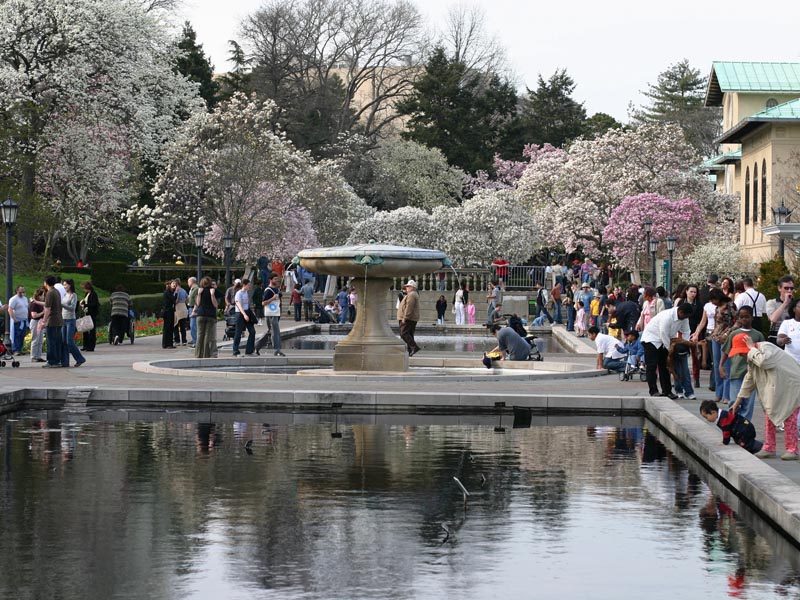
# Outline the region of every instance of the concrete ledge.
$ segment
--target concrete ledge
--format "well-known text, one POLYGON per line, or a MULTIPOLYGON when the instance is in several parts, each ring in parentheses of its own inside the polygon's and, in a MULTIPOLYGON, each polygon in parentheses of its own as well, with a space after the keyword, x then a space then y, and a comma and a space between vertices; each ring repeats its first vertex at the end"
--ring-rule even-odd
POLYGON ((661 427, 683 447, 695 456, 712 473, 726 482, 737 493, 743 496, 765 517, 786 533, 792 539, 800 543, 800 498, 796 484, 761 460, 734 444, 726 446, 720 444, 720 433, 717 428, 704 422, 673 402, 665 398, 654 397, 644 399, 647 414, 657 425, 661 427))

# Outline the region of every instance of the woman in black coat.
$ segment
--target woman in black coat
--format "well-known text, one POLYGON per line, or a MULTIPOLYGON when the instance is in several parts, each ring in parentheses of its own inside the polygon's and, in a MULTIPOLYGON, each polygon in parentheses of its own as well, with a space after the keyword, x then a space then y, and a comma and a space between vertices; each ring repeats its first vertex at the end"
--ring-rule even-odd
POLYGON ((173 349, 176 347, 173 344, 175 309, 176 298, 175 285, 174 281, 170 281, 166 285, 163 297, 162 315, 163 321, 162 344, 162 349, 173 349))

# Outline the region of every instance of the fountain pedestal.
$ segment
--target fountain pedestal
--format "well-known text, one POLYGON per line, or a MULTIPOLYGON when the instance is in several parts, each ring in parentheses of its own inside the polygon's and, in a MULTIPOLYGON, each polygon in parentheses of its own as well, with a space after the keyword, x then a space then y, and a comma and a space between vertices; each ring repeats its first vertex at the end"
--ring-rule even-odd
POLYGON ((408 356, 406 346, 392 331, 386 317, 397 298, 389 293, 393 278, 434 272, 448 262, 446 256, 441 251, 376 244, 302 250, 298 256, 300 264, 312 273, 352 277, 358 296, 356 319, 350 334, 335 347, 333 365, 336 372, 368 371, 381 372, 403 372, 408 370, 408 356))
POLYGON ((387 278, 353 280, 353 284, 357 291, 359 304, 351 333, 342 341, 338 343, 334 351, 333 365, 334 371, 404 371, 408 369, 408 354, 406 346, 391 329, 386 317, 396 298, 390 291, 392 280, 387 278))

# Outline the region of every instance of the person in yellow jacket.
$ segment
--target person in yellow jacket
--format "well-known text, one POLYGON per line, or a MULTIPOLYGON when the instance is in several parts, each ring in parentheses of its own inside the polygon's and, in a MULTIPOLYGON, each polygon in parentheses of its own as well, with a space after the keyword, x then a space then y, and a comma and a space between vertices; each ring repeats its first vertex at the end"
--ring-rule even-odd
POLYGON ((401 301, 398 310, 398 319, 400 326, 400 335, 402 340, 406 343, 409 355, 412 356, 421 350, 414 338, 415 330, 420 317, 419 298, 417 291, 417 283, 411 278, 404 287, 405 295, 401 301))

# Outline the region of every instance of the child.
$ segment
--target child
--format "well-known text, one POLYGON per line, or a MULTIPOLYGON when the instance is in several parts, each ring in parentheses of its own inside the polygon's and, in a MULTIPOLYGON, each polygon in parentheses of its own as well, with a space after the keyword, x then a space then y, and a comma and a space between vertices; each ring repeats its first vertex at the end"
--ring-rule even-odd
POLYGON ((475 325, 475 306, 472 300, 473 299, 469 299, 465 308, 466 313, 468 318, 468 325, 475 325))
POLYGON ((687 339, 679 338, 673 338, 670 345, 667 362, 668 368, 674 379, 675 383, 675 390, 678 394, 678 398, 684 398, 693 400, 697 398, 692 387, 691 376, 688 360, 691 353, 691 349, 695 344, 687 339))
POLYGON ((625 332, 626 343, 623 345, 617 345, 617 349, 621 352, 628 354, 627 361, 634 369, 644 366, 644 350, 643 346, 639 340, 639 332, 634 330, 625 332))
POLYGON ((586 333, 587 327, 586 321, 587 315, 584 306, 584 302, 580 300, 577 302, 578 308, 575 325, 576 332, 578 337, 586 337, 586 333))
POLYGON ((717 425, 723 431, 723 444, 728 445, 731 438, 738 445, 754 454, 760 451, 763 443, 755 439, 756 432, 754 427, 750 421, 744 418, 739 414, 718 409, 717 404, 711 400, 704 400, 700 406, 700 414, 708 421, 717 425))
MULTIPOLYGON (((753 315, 753 306, 742 306, 737 313, 737 327, 731 331, 721 350, 720 369, 720 376, 724 371, 724 363, 729 362, 729 371, 724 374, 729 379, 730 397, 733 401, 738 398, 747 370, 747 357, 748 349, 742 338, 738 338, 735 352, 733 340, 740 334, 746 334, 756 343, 765 341, 763 334, 759 331, 752 329, 753 315)), ((747 420, 751 420, 754 410, 756 398, 754 391, 748 397, 743 400, 737 412, 747 420)))
POLYGON ((601 311, 601 298, 599 292, 596 292, 593 298, 590 303, 590 312, 591 316, 590 325, 596 326, 601 329, 601 324, 599 323, 599 319, 601 311))

